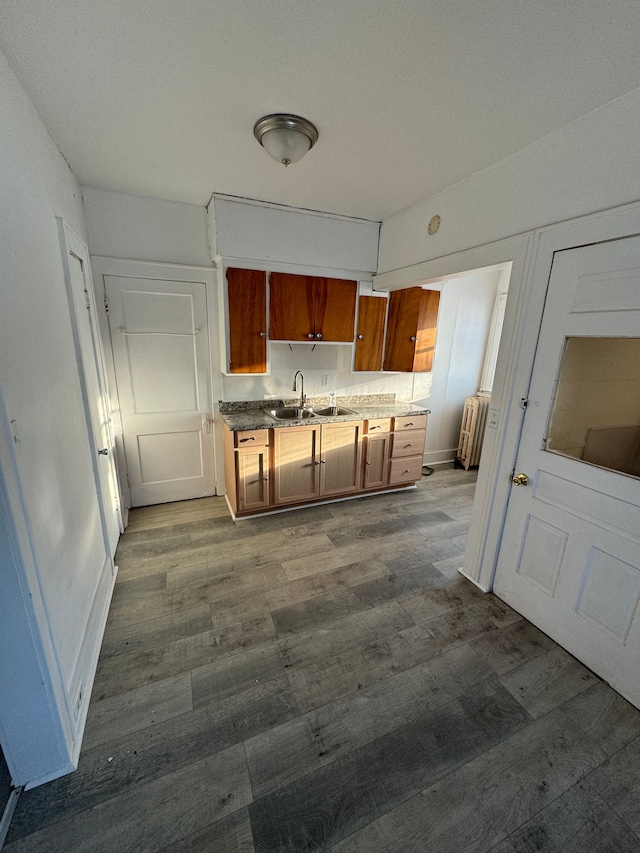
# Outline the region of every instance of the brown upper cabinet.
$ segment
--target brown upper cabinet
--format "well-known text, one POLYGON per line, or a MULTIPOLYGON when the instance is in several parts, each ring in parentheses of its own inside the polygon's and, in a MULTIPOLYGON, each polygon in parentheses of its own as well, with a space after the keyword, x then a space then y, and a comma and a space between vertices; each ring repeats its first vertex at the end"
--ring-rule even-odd
POLYGON ((420 286, 391 292, 390 298, 384 366, 385 371, 418 372, 428 372, 432 370, 440 294, 438 291, 423 290, 420 286))
POLYGON ((360 296, 358 302, 358 315, 354 367, 354 371, 382 371, 384 332, 387 304, 387 297, 360 296))
POLYGON ((269 337, 273 340, 350 342, 354 340, 354 332, 357 282, 345 280, 279 273, 270 274, 270 320, 269 337))
POLYGON ((229 373, 258 374, 267 372, 266 344, 267 340, 266 319, 266 275, 265 271, 227 268, 229 331, 229 373))

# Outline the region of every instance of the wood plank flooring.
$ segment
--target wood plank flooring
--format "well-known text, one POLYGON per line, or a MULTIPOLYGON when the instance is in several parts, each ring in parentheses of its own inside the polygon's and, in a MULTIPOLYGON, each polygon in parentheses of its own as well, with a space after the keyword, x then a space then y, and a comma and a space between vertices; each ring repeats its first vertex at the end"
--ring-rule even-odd
POLYGON ((484 595, 459 575, 475 484, 475 473, 445 468, 423 479, 415 491, 365 498, 232 523, 221 497, 133 510, 116 556, 120 570, 101 653, 78 772, 21 795, 9 833, 5 853, 160 853, 313 853, 458 853, 462 851, 590 853, 640 851, 640 713, 542 633, 492 595, 484 595))

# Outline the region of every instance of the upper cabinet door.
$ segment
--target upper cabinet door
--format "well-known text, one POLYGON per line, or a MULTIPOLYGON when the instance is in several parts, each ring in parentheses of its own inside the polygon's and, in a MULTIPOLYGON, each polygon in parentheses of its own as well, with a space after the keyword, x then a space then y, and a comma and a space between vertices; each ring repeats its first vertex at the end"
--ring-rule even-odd
POLYGON ((384 332, 387 304, 387 299, 382 297, 368 296, 360 296, 358 302, 358 319, 356 341, 354 371, 382 371, 384 332))
POLYGON ((428 291, 418 287, 392 291, 390 298, 384 369, 388 371, 415 372, 427 372, 432 371, 440 293, 436 291, 428 291))
POLYGON ((422 290, 417 330, 417 339, 414 356, 413 372, 428 372, 432 370, 435 347, 440 295, 440 291, 422 290))
POLYGON ((254 374, 267 373, 266 352, 267 333, 266 326, 266 275, 264 271, 229 268, 227 272, 229 325, 230 344, 229 349, 229 373, 254 374))
POLYGON ((269 336, 271 340, 302 341, 354 341, 355 308, 357 283, 352 281, 278 273, 273 272, 270 277, 270 329, 269 336))
POLYGON ((352 342, 354 338, 355 314, 357 290, 357 282, 345 280, 326 278, 313 278, 314 294, 315 318, 314 330, 316 339, 320 340, 344 342, 352 342))
POLYGON ((305 276, 272 272, 270 276, 270 323, 269 336, 271 340, 304 341, 315 339, 313 284, 313 278, 305 276))

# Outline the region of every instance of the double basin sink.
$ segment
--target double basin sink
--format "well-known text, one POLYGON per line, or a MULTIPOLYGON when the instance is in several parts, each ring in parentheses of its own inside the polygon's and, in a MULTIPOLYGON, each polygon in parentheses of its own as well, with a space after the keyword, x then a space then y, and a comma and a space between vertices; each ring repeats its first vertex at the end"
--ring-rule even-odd
POLYGON ((314 418, 318 416, 323 417, 330 417, 346 415, 358 415, 354 411, 342 406, 330 406, 321 409, 317 409, 310 407, 282 407, 270 410, 267 410, 269 415, 278 420, 294 420, 314 418))

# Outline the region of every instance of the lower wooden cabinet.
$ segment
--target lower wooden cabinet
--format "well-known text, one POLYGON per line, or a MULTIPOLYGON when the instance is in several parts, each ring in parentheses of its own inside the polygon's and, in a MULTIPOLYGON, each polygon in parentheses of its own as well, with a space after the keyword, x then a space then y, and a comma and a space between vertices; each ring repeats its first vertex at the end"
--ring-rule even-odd
POLYGON ((363 485, 365 489, 381 488, 388 485, 391 436, 389 432, 379 433, 368 434, 366 438, 366 450, 363 485))
POLYGON ((320 436, 321 426, 304 426, 273 429, 273 505, 279 505, 312 500, 319 495, 320 436))
POLYGON ((270 430, 234 431, 225 428, 225 468, 227 494, 234 513, 243 513, 254 512, 268 508, 271 504, 269 476, 270 472, 269 437, 270 430))
POLYGON ((423 457, 403 457, 391 460, 389 478, 389 485, 398 485, 412 483, 421 478, 422 471, 423 457))
POLYGON ((391 434, 392 418, 381 418, 366 420, 365 425, 366 434, 365 439, 365 457, 363 487, 367 489, 382 488, 388 485, 389 473, 389 463, 391 452, 391 434))
POLYGON ((320 469, 320 496, 330 496, 360 491, 362 487, 362 443, 363 421, 326 424, 322 426, 320 469))
POLYGON ((330 496, 358 491, 362 489, 362 474, 361 455, 363 422, 359 421, 346 423, 331 423, 320 426, 305 426, 274 429, 273 448, 273 504, 278 505, 306 501, 325 496, 330 496))
POLYGON ((426 415, 395 418, 391 449, 391 459, 389 471, 389 486, 412 483, 421 478, 426 434, 426 415))
POLYGON ((426 426, 426 415, 412 418, 386 418, 367 421, 352 421, 234 432, 225 426, 225 454, 227 497, 234 515, 243 516, 283 506, 307 503, 402 485, 409 485, 421 477, 426 430, 417 427, 426 426))
POLYGON ((269 471, 269 447, 256 447, 251 449, 239 450, 236 454, 236 471, 238 495, 238 510, 242 512, 255 511, 270 507, 269 471))

